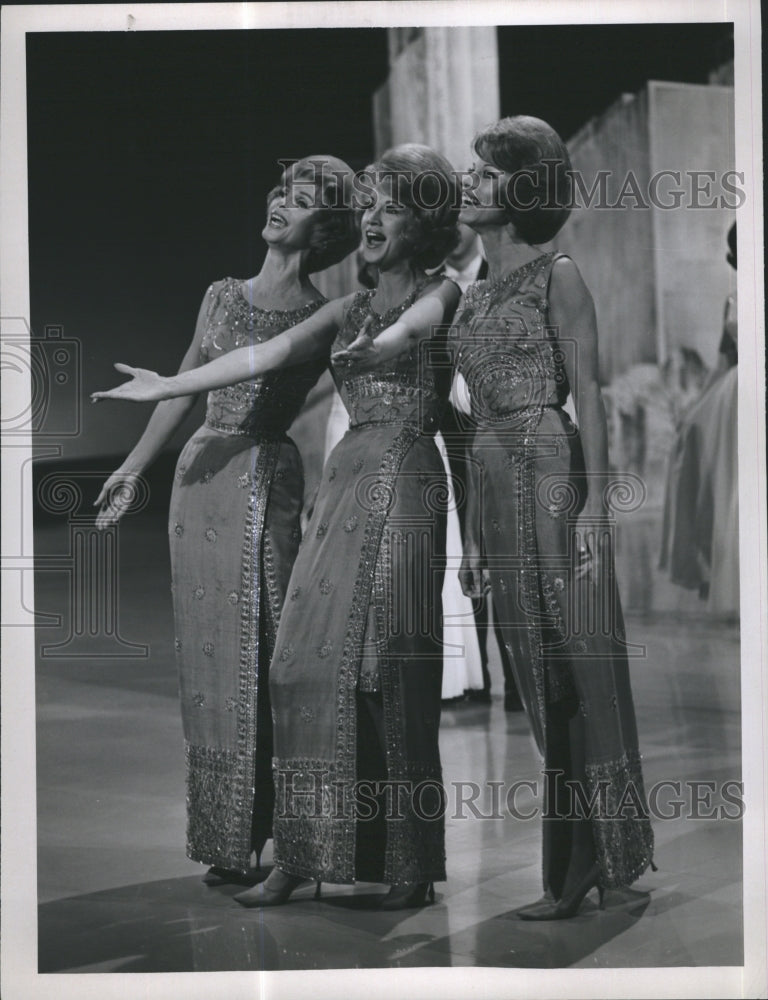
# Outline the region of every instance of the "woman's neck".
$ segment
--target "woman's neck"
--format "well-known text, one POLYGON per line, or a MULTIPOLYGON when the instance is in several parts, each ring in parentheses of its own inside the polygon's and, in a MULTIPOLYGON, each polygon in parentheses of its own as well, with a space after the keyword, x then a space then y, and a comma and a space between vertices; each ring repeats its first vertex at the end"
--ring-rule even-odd
POLYGON ((480 252, 480 246, 476 237, 460 254, 452 254, 447 258, 447 262, 458 271, 463 270, 480 252))
POLYGON ((305 252, 283 254, 273 248, 269 248, 260 272, 243 284, 244 294, 252 304, 267 308, 279 308, 284 309, 295 308, 320 298, 319 294, 306 273, 304 264, 305 252))
POLYGON ((487 229, 480 233, 483 246, 484 254, 488 263, 488 276, 491 281, 498 280, 517 268, 541 255, 540 249, 526 242, 519 237, 511 226, 500 226, 487 229))
POLYGON ((384 312, 402 303, 414 290, 424 278, 424 272, 416 268, 410 261, 386 270, 380 271, 378 284, 372 300, 378 312, 384 312))

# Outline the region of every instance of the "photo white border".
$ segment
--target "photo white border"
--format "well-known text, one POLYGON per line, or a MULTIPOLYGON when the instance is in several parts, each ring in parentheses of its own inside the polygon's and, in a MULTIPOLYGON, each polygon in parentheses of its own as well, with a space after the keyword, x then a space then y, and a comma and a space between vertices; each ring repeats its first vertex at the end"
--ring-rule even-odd
MULTIPOLYGON (((179 997, 202 1000, 297 996, 390 998, 394 996, 512 998, 566 994, 570 997, 766 997, 766 736, 768 729, 766 678, 766 507, 765 486, 763 242, 760 11, 757 0, 502 0, 394 1, 390 2, 3 6, 0 60, 0 315, 30 318, 27 207, 25 32, 42 31, 116 31, 336 27, 377 27, 417 25, 662 23, 734 21, 735 30, 736 169, 744 172, 745 205, 739 210, 739 422, 743 775, 747 808, 744 818, 744 967, 568 970, 458 968, 292 972, 145 974, 37 974, 34 634, 17 627, 3 633, 2 707, 2 995, 8 1000, 39 998, 179 997)), ((19 463, 4 454, 2 553, 32 552, 32 518, 24 518, 24 538, 19 541, 19 463)), ((17 592, 3 587, 3 621, 14 620, 19 610, 17 592)), ((25 402, 17 384, 2 402, 4 413, 19 413, 25 402)), ((15 437, 12 458, 31 443, 15 437)))

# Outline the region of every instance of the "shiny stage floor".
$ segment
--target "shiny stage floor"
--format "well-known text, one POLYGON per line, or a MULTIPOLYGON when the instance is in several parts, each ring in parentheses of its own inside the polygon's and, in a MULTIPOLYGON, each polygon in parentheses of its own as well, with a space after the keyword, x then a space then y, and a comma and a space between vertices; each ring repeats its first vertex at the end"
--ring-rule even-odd
MULTIPOLYGON (((158 518, 142 517, 122 538, 119 603, 122 638, 149 645, 149 658, 41 657, 37 677, 39 972, 131 972, 468 966, 521 968, 697 966, 742 965, 742 878, 741 823, 733 819, 690 818, 691 782, 715 782, 718 789, 709 804, 706 787, 698 785, 702 818, 714 807, 736 812, 720 795, 721 783, 740 779, 739 631, 698 616, 628 615, 629 640, 646 646, 645 656, 633 660, 632 673, 648 790, 663 780, 681 782, 684 815, 655 821, 657 873, 648 872, 630 890, 607 892, 604 912, 590 896, 578 918, 554 924, 530 924, 517 919, 515 909, 540 895, 539 821, 492 817, 488 797, 478 799, 479 818, 450 795, 447 829, 448 882, 438 885, 436 903, 419 911, 384 913, 371 908, 384 886, 325 886, 321 901, 299 893, 287 906, 262 912, 237 906, 233 887, 207 888, 201 882, 202 868, 184 858, 183 750, 176 691, 164 526, 158 518)), ((499 679, 491 706, 463 703, 444 709, 441 742, 446 782, 536 780, 539 765, 522 715, 504 713, 499 679)), ((37 609, 67 615, 64 573, 39 573, 36 595, 37 609)), ((61 531, 43 528, 38 534, 38 553, 61 544, 61 531)), ((668 786, 659 796, 659 809, 672 816, 674 795, 668 786)), ((39 644, 61 641, 64 629, 40 629, 39 644)))

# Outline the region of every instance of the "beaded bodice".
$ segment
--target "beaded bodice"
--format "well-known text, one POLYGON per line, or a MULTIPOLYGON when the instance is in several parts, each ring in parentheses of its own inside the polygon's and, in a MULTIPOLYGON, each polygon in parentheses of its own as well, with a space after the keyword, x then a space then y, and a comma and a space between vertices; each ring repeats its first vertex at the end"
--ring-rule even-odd
MULTIPOLYGON (((207 401, 206 426, 225 433, 259 436, 281 436, 295 419, 307 396, 325 366, 322 361, 290 367, 209 392, 207 401)), ((294 310, 265 310, 254 306, 243 296, 240 280, 229 278, 212 285, 208 293, 210 297, 206 327, 200 349, 200 363, 205 363, 235 349, 265 342, 287 329, 310 317, 326 300, 312 302, 294 310)))
POLYGON ((456 366, 467 382, 474 417, 482 427, 514 420, 524 414, 531 416, 544 407, 564 404, 569 391, 566 373, 564 344, 549 324, 547 292, 554 254, 546 252, 497 281, 479 281, 468 288, 457 315, 451 337, 456 343, 456 366))
MULTIPOLYGON (((346 367, 334 365, 333 372, 337 387, 349 414, 351 427, 385 423, 416 423, 422 433, 435 434, 449 390, 449 357, 445 348, 444 330, 430 340, 405 351, 396 358, 383 363, 375 369, 357 372, 346 367)), ((367 332, 374 338, 394 322, 416 299, 424 286, 419 286, 404 302, 383 313, 374 313, 371 303, 375 291, 358 292, 346 311, 344 321, 332 348, 332 354, 348 346, 357 336, 368 317, 373 316, 367 332)))

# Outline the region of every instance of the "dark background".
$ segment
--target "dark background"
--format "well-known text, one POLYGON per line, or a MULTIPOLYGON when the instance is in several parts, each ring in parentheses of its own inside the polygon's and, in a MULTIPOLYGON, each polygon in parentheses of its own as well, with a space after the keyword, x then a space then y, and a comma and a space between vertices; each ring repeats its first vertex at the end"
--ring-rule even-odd
MULTIPOLYGON (((385 29, 312 29, 300 30, 32 33, 27 35, 30 283, 33 333, 40 337, 51 324, 81 343, 80 397, 117 381, 110 365, 118 360, 168 372, 174 370, 190 339, 202 295, 210 282, 226 275, 246 277, 258 271, 263 254, 264 195, 278 175, 277 159, 329 152, 360 168, 373 157, 371 94, 387 77, 387 42, 385 29)), ((732 30, 730 24, 499 27, 501 114, 528 113, 543 117, 567 138, 625 92, 636 92, 650 79, 707 83, 709 72, 732 57, 732 30)), ((149 413, 144 406, 84 403, 81 434, 64 442, 63 459, 103 457, 105 469, 122 458, 138 436, 149 413)), ((53 408, 71 406, 71 398, 60 395, 53 408)))

